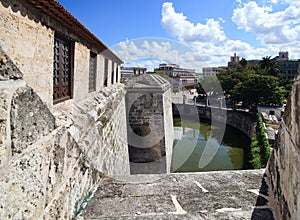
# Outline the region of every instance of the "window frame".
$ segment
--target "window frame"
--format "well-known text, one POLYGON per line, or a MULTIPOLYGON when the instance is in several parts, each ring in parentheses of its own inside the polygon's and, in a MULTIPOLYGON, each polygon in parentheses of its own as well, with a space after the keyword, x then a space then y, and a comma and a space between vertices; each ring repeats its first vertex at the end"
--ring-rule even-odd
POLYGON ((108 70, 109 60, 106 58, 105 57, 104 64, 104 87, 107 87, 108 85, 108 70))
POLYGON ((92 92, 96 91, 96 87, 97 73, 97 59, 98 57, 96 52, 90 51, 89 64, 89 76, 88 89, 89 93, 92 92))
MULTIPOLYGON (((73 98, 74 82, 74 48, 75 46, 74 41, 63 36, 58 34, 55 34, 54 38, 53 47, 53 74, 52 72, 53 80, 53 104, 56 104, 73 98), (59 42, 59 47, 60 49, 62 44, 66 45, 68 49, 68 62, 67 66, 68 70, 68 95, 63 96, 61 97, 55 98, 55 90, 61 90, 63 86, 62 85, 56 86, 55 79, 56 74, 55 70, 56 70, 55 66, 56 62, 58 62, 58 71, 59 71, 58 76, 58 77, 61 83, 63 75, 62 70, 63 70, 61 66, 63 65, 62 59, 63 57, 61 52, 59 49, 58 60, 59 61, 56 60, 56 41, 59 42)), ((58 92, 62 93, 62 90, 58 92)))

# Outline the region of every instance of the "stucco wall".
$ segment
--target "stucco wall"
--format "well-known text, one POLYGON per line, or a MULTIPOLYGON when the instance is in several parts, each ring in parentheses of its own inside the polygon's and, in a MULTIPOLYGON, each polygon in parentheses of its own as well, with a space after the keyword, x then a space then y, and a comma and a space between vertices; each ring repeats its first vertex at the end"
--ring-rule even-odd
POLYGON ((276 144, 267 166, 267 170, 269 173, 269 181, 280 208, 280 214, 282 219, 292 219, 294 220, 299 219, 300 213, 300 141, 300 100, 300 77, 299 75, 293 86, 285 112, 284 119, 281 123, 277 137, 276 144))

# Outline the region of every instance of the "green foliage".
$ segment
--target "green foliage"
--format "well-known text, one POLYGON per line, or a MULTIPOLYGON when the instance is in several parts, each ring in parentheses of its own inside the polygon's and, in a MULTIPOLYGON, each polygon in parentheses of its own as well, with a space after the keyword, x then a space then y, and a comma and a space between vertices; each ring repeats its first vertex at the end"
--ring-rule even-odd
POLYGON ((269 76, 254 74, 250 74, 245 81, 241 82, 234 86, 232 93, 232 99, 238 102, 242 101, 245 105, 270 105, 281 106, 284 104, 286 91, 285 92, 285 88, 279 86, 279 79, 273 76, 269 76))
POLYGON ((266 166, 267 163, 270 156, 270 146, 266 137, 262 117, 260 114, 257 118, 257 120, 256 131, 252 138, 251 143, 251 154, 252 160, 251 158, 251 163, 254 169, 258 169, 266 166))
POLYGON ((280 73, 276 63, 272 60, 270 56, 262 57, 262 61, 258 64, 249 64, 247 60, 243 58, 240 62, 240 65, 229 67, 221 71, 217 76, 218 82, 216 82, 216 77, 207 77, 201 81, 197 89, 198 94, 220 94, 220 91, 216 91, 214 84, 220 83, 224 94, 229 97, 237 103, 241 102, 245 105, 252 106, 261 105, 276 106, 280 106, 284 105, 289 94, 293 81, 284 78, 284 76, 280 73))
POLYGON ((263 116, 259 115, 256 129, 257 139, 260 147, 261 153, 260 152, 262 164, 264 167, 267 163, 270 156, 270 146, 268 142, 267 138, 265 134, 265 129, 263 123, 262 117, 263 116))

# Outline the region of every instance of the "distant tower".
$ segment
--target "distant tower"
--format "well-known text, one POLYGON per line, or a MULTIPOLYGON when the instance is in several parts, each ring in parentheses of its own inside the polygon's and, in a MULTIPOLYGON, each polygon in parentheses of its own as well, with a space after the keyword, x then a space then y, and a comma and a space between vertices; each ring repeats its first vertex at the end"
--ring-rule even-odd
POLYGON ((235 66, 239 64, 240 60, 239 61, 239 56, 236 55, 236 53, 234 53, 234 56, 231 56, 230 61, 228 63, 228 67, 233 66, 235 66))
POLYGON ((277 61, 285 61, 289 60, 288 53, 288 51, 284 52, 279 52, 279 57, 278 55, 277 61))

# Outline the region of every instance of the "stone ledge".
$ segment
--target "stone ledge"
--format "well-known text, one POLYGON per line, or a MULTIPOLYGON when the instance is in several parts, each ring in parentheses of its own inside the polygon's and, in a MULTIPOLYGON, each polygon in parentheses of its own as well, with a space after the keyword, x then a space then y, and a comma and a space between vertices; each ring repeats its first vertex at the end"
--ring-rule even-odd
POLYGON ((270 219, 274 219, 273 215, 274 207, 270 205, 274 204, 265 181, 264 170, 226 171, 195 173, 185 173, 161 174, 121 176, 105 179, 99 186, 92 199, 85 209, 76 219, 101 219, 105 218, 114 219, 262 219, 266 220, 270 219))

